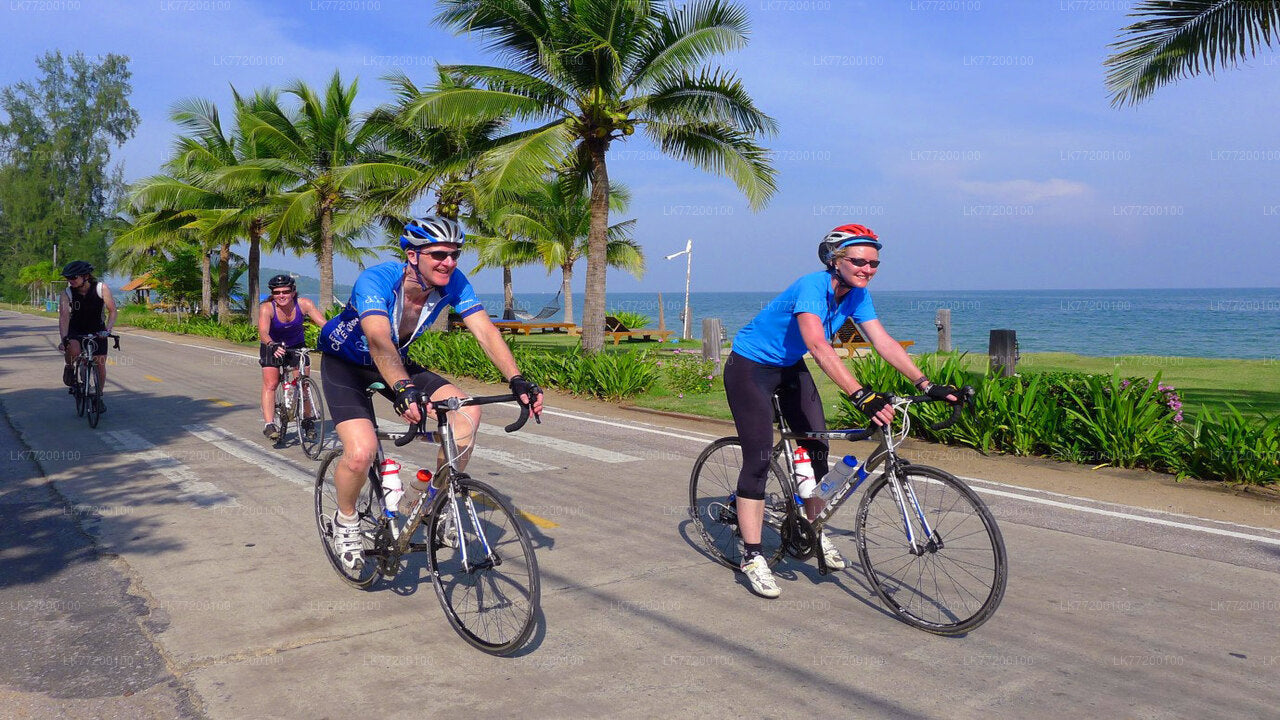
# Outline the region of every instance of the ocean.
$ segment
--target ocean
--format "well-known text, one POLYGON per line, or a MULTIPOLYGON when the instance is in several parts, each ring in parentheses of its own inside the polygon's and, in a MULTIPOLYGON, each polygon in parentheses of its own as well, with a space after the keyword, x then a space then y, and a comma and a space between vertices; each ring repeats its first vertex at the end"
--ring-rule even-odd
MULTIPOLYGON (((1096 356, 1146 355, 1233 358, 1280 359, 1280 288, 1252 289, 1068 290, 1018 291, 871 291, 879 319, 896 339, 917 341, 912 351, 927 352, 937 348, 936 311, 943 308, 951 311, 953 349, 985 355, 991 329, 1016 330, 1020 352, 1065 352, 1096 356)), ((689 295, 694 337, 701 337, 701 319, 718 316, 730 338, 778 293, 751 292, 695 292, 689 295)), ((609 293, 607 309, 636 312, 651 317, 650 327, 657 327, 659 302, 657 293, 609 293)), ((665 327, 680 332, 684 293, 662 294, 665 327)), ((553 299, 555 293, 516 293, 518 307, 534 314, 553 299)), ((501 313, 502 294, 479 295, 491 314, 501 313)), ((582 293, 574 293, 575 319, 581 320, 582 293)), ((545 321, 561 321, 562 311, 545 321)))

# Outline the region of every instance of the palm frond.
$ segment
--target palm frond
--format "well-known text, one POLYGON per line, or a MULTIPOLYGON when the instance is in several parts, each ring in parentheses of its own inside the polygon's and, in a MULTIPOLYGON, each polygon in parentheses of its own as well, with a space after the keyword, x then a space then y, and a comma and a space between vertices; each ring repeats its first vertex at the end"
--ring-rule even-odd
POLYGON ((745 7, 723 0, 699 0, 682 6, 673 13, 663 15, 652 33, 647 36, 632 68, 628 86, 646 88, 674 75, 688 73, 707 58, 744 48, 751 27, 745 7))
POLYGON ((748 134, 722 124, 671 124, 655 122, 646 126, 646 132, 663 152, 707 170, 729 177, 747 197, 753 209, 759 209, 776 191, 776 171, 770 162, 766 151, 754 142, 748 134))
POLYGON ((1116 52, 1103 63, 1108 69, 1106 82, 1113 106, 1133 105, 1150 97, 1157 88, 1181 78, 1236 66, 1244 59, 1255 55, 1259 45, 1271 44, 1273 35, 1280 23, 1280 4, 1272 0, 1146 0, 1129 15, 1140 20, 1123 29, 1124 36, 1111 46, 1116 52))
POLYGON ((750 134, 774 134, 778 129, 776 121, 758 109, 740 81, 730 73, 718 70, 706 70, 698 75, 676 74, 665 79, 653 94, 636 103, 636 110, 650 117, 669 123, 727 123, 750 134))

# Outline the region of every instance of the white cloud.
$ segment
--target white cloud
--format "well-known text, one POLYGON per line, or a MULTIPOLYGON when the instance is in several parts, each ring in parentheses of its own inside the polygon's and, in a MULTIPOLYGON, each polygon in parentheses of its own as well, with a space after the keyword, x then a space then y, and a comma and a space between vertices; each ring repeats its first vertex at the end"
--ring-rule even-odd
POLYGON ((1035 203, 1050 199, 1084 197, 1092 194, 1092 188, 1086 183, 1057 178, 1042 181, 1020 179, 997 181, 957 181, 957 187, 963 192, 983 199, 1011 203, 1035 203))

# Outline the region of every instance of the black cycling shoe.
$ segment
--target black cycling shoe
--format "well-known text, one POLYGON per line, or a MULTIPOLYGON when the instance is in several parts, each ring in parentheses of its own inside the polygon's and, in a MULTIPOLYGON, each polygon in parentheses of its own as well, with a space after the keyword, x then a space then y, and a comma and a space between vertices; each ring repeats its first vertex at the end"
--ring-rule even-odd
POLYGON ((263 435, 274 441, 279 440, 280 436, 280 429, 276 423, 269 423, 263 427, 263 435))
POLYGON ((64 365, 63 380, 65 386, 72 387, 75 382, 75 370, 73 365, 64 365))
POLYGON ((105 404, 100 394, 94 397, 96 405, 96 411, 100 414, 105 412, 105 404))

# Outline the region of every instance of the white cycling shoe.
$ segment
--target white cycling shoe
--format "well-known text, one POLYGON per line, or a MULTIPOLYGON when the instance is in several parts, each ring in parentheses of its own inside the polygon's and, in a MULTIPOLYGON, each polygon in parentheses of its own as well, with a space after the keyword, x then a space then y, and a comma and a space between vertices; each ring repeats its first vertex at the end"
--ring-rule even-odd
POLYGON ((825 532, 819 533, 820 547, 827 567, 833 570, 842 570, 847 566, 847 562, 831 542, 825 532))
POLYGON ((750 561, 742 564, 740 569, 746 575, 752 592, 759 596, 770 599, 777 598, 780 594, 780 590, 768 565, 763 555, 755 555, 750 561))
POLYGON ((349 527, 340 523, 335 515, 333 523, 333 549, 343 565, 348 571, 357 572, 363 567, 363 539, 359 525, 349 527))

